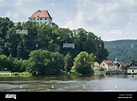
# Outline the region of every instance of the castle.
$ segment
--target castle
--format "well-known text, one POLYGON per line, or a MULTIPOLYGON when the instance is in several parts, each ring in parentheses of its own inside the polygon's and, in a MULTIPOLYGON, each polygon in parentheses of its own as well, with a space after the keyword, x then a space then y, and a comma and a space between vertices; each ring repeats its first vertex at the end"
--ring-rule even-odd
MULTIPOLYGON (((45 23, 51 25, 52 25, 52 18, 47 10, 37 10, 36 12, 31 15, 28 19, 30 20, 28 21, 34 21, 40 24, 45 23)), ((19 22, 14 22, 14 26, 17 26, 17 23, 19 22)), ((25 22, 20 22, 22 26, 22 24, 25 22)))
POLYGON ((47 10, 38 10, 33 14, 29 17, 30 22, 31 21, 34 21, 40 23, 41 24, 42 23, 46 23, 51 25, 52 23, 52 18, 47 10))

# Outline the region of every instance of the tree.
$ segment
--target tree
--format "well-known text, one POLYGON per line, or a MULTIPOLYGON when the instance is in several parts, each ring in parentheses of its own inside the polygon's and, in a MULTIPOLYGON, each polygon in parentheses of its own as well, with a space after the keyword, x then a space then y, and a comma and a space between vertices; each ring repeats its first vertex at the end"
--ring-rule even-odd
POLYGON ((26 66, 25 63, 26 65, 26 60, 18 60, 17 58, 13 58, 11 55, 8 57, 5 55, 0 55, 0 71, 6 71, 17 72, 21 72, 26 71, 26 66))
POLYGON ((130 64, 132 61, 132 60, 137 58, 137 40, 130 40, 126 39, 128 40, 122 40, 110 41, 106 41, 104 42, 105 44, 106 49, 109 51, 109 56, 107 57, 109 60, 113 60, 114 62, 115 58, 117 58, 117 62, 118 61, 130 64))
POLYGON ((48 64, 48 68, 50 69, 46 70, 45 69, 45 73, 49 75, 57 75, 61 74, 64 69, 64 60, 63 55, 58 52, 51 52, 50 55, 50 60, 48 64), (49 71, 48 72, 48 70, 49 70, 49 71))
MULTIPOLYGON (((108 51, 104 48, 104 43, 99 36, 98 38, 94 33, 86 31, 85 29, 81 28, 79 28, 75 30, 71 30, 67 28, 59 28, 54 22, 51 26, 44 23, 40 24, 36 22, 29 21, 22 23, 20 22, 19 21, 15 27, 14 24, 9 18, 1 18, 0 16, 0 55, 5 54, 8 58, 10 55, 14 58, 16 58, 14 62, 14 63, 10 61, 14 66, 13 71, 22 71, 25 69, 18 69, 21 68, 25 68, 19 66, 22 64, 21 59, 26 60, 28 60, 29 66, 31 68, 28 68, 30 72, 35 74, 37 73, 42 75, 49 74, 59 74, 59 70, 60 71, 64 69, 68 72, 72 66, 72 63, 70 58, 74 59, 81 51, 86 51, 88 54, 88 61, 95 61, 95 60, 99 62, 106 58, 108 55, 108 51), (64 43, 68 43, 67 45, 74 45, 74 49, 73 47, 63 47, 64 43), (65 61, 62 59, 63 55, 67 57, 63 58, 65 59, 65 61), (57 59, 56 61, 52 61, 53 59, 57 59), (22 33, 24 31, 28 32, 26 33, 22 33), (21 33, 17 33, 19 32, 17 31, 21 31, 21 33), (64 67, 64 62, 65 62, 65 66, 64 67), (66 54, 71 53, 68 55, 66 54), (49 51, 44 51, 47 50, 49 51), (59 61, 57 60, 60 59, 59 61)), ((82 68, 87 68, 89 65, 85 61, 86 65, 84 65, 84 61, 82 65, 84 67, 82 68)), ((6 68, 10 68, 10 69, 7 70, 11 70, 11 68, 6 66, 6 68)), ((82 62, 81 60, 80 63, 82 62)))
POLYGON ((74 65, 72 69, 73 71, 79 73, 83 75, 86 75, 93 74, 93 68, 91 66, 91 62, 93 61, 90 61, 95 59, 91 59, 91 55, 90 57, 89 54, 85 51, 83 51, 79 53, 74 59, 74 65))
POLYGON ((6 40, 5 44, 6 44, 5 48, 7 48, 9 52, 10 55, 12 55, 12 57, 17 57, 17 47, 19 43, 21 40, 20 35, 16 33, 16 28, 14 27, 10 28, 7 30, 7 32, 6 37, 5 35, 6 40))
POLYGON ((47 63, 51 60, 49 60, 50 54, 50 52, 46 50, 47 51, 43 50, 39 49, 40 50, 35 50, 30 52, 29 56, 30 56, 28 61, 29 63, 29 67, 28 65, 29 69, 28 67, 29 72, 30 72, 35 75, 37 74, 40 75, 44 75, 45 67, 47 67, 47 63))
POLYGON ((94 61, 96 60, 96 56, 92 53, 90 53, 89 56, 89 60, 93 62, 94 61))
POLYGON ((74 36, 74 42, 76 46, 74 53, 76 53, 73 55, 77 55, 79 52, 84 51, 85 51, 90 54, 90 53, 94 53, 92 54, 96 55, 96 61, 100 62, 105 59, 106 59, 107 55, 108 57, 108 51, 105 49, 104 44, 104 43, 99 36, 98 38, 94 33, 90 32, 88 32, 82 28, 78 28, 77 30, 73 30, 74 36))
POLYGON ((8 43, 6 41, 6 37, 8 29, 12 28, 13 27, 13 23, 8 17, 2 18, 0 16, 0 42, 1 54, 9 55, 10 54, 7 46, 8 46, 8 43))
POLYGON ((29 72, 30 72, 34 75, 56 75, 60 74, 61 70, 63 70, 64 65, 63 56, 63 55, 57 52, 51 52, 47 50, 46 50, 38 49, 40 50, 35 50, 30 52, 29 56, 30 56, 28 61, 29 63, 28 68, 29 72))
POLYGON ((106 70, 102 67, 101 67, 97 70, 101 71, 105 71, 106 70))
POLYGON ((132 62, 134 64, 136 64, 137 63, 137 59, 133 59, 132 62))
POLYGON ((8 71, 12 71, 13 66, 13 62, 10 58, 10 57, 5 56, 7 55, 0 55, 0 71, 4 71, 4 70, 8 71))
POLYGON ((64 67, 66 72, 70 72, 71 69, 73 64, 73 61, 70 53, 69 53, 64 57, 64 61, 65 65, 64 67))
POLYGON ((26 66, 27 62, 26 60, 20 60, 16 58, 15 58, 13 62, 13 65, 12 72, 22 72, 26 71, 26 70, 27 64, 26 66))

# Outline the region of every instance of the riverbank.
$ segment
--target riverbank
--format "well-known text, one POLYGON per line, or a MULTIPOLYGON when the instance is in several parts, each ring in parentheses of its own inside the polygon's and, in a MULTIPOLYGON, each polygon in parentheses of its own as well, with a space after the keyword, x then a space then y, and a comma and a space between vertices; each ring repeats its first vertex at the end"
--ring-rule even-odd
POLYGON ((0 72, 0 77, 17 77, 15 76, 20 77, 28 77, 32 76, 32 74, 28 72, 13 72, 7 71, 4 71, 0 72))
MULTIPOLYGON (((39 76, 85 76, 80 74, 80 73, 71 72, 65 73, 67 72, 63 72, 59 75, 32 75, 31 73, 27 72, 18 72, 4 71, 0 71, 0 77, 24 77, 39 76)), ((112 72, 108 71, 110 72, 106 71, 108 72, 104 71, 94 71, 94 74, 92 75, 84 75, 87 76, 99 76, 114 75, 122 75, 120 74, 125 75, 130 75, 122 72, 114 71, 116 72, 112 71, 114 72, 110 71, 112 72)), ((136 75, 137 75, 137 74, 133 74, 136 75)))

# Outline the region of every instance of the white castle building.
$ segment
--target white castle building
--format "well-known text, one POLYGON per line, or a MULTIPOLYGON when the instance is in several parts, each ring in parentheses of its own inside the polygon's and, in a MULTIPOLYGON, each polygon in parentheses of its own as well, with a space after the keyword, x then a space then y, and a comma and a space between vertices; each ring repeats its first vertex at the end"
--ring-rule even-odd
POLYGON ((40 23, 44 23, 52 25, 52 18, 47 10, 38 10, 33 14, 29 17, 30 22, 31 21, 34 21, 40 23))

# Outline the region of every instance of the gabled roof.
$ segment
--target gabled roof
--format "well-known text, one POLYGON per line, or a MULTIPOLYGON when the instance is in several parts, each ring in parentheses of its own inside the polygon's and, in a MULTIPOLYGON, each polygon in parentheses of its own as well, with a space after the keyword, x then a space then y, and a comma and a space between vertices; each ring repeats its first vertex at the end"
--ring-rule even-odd
POLYGON ((129 66, 129 64, 122 63, 120 64, 124 67, 129 66))
POLYGON ((100 66, 98 62, 93 62, 93 66, 96 67, 100 66))
POLYGON ((107 60, 103 60, 103 62, 104 62, 108 65, 113 65, 112 62, 113 61, 107 60))
POLYGON ((29 19, 32 18, 51 18, 52 20, 52 18, 47 10, 37 10, 36 12, 29 17, 29 19))
POLYGON ((137 63, 132 63, 128 66, 131 67, 136 67, 137 69, 137 63))

